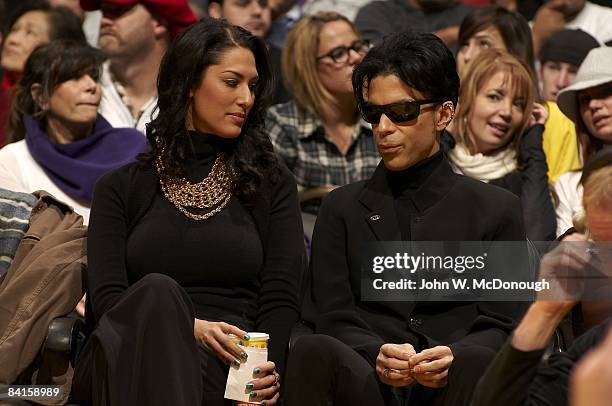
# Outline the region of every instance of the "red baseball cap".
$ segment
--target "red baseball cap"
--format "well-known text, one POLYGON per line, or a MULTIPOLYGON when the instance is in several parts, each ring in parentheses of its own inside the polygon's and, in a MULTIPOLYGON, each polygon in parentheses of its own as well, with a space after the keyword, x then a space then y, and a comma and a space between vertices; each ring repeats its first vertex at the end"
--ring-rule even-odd
POLYGON ((147 7, 150 11, 154 15, 165 20, 168 24, 171 36, 174 37, 186 28, 197 21, 197 20, 188 4, 187 0, 80 0, 80 4, 83 9, 87 11, 97 10, 102 8, 103 4, 121 7, 130 7, 140 3, 147 7))

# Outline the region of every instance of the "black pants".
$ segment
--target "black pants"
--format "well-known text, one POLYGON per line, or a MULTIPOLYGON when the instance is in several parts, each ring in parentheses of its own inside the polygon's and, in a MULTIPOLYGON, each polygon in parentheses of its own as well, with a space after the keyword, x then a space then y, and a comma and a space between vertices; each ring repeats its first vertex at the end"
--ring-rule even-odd
POLYGON ((439 389, 426 388, 416 382, 408 387, 395 389, 383 384, 378 380, 374 367, 350 347, 335 338, 323 335, 301 336, 292 347, 289 355, 283 387, 285 404, 292 406, 326 406, 330 404, 338 405, 365 406, 445 405, 452 406, 469 405, 471 395, 478 380, 494 357, 496 352, 484 347, 475 347, 462 349, 454 354, 455 358, 451 367, 447 387, 439 389))
POLYGON ((216 406, 231 405, 223 396, 229 367, 194 339, 194 312, 192 303, 185 291, 172 278, 159 274, 149 274, 130 287, 113 307, 105 313, 87 342, 77 361, 72 390, 72 399, 79 404, 106 405, 163 405, 188 406, 199 405, 216 406))

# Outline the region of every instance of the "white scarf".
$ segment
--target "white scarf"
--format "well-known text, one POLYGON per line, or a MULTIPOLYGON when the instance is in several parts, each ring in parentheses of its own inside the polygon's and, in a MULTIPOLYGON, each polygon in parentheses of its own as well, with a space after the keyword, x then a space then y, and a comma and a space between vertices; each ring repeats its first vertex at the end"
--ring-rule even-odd
POLYGON ((517 155, 515 150, 511 147, 505 148, 493 155, 484 155, 480 153, 472 155, 463 143, 457 143, 454 148, 450 150, 448 154, 456 172, 460 173, 472 178, 485 182, 500 178, 513 171, 517 168, 517 155))

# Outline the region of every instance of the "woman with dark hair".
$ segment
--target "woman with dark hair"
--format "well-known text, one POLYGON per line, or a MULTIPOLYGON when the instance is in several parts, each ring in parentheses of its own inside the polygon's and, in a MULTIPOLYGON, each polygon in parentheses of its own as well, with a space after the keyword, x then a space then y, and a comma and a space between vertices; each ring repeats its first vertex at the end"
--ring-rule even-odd
MULTIPOLYGON (((7 128, 8 114, 12 101, 11 90, 22 76, 25 64, 29 56, 36 47, 54 40, 69 40, 86 42, 79 18, 67 8, 63 7, 52 8, 45 0, 31 0, 23 3, 11 17, 6 26, 7 27, 2 45, 0 60, 3 77, 0 86, 0 98, 3 105, 8 107, 5 112, 0 112, 0 147, 6 142, 11 142, 11 133, 7 128)), ((0 13, 1 18, 5 16, 0 13)))
POLYGON ((88 290, 87 325, 93 329, 75 369, 74 397, 81 402, 162 405, 222 405, 229 366, 239 368, 248 355, 233 341, 231 334, 246 339, 248 330, 270 334, 269 361, 254 367, 251 381, 243 388, 253 401, 276 404, 290 331, 298 317, 297 286, 304 256, 303 236, 295 182, 290 172, 278 162, 262 124, 271 94, 271 75, 265 43, 245 30, 223 21, 205 18, 185 31, 171 44, 162 61, 158 81, 158 115, 146 128, 152 151, 140 161, 107 174, 97 183, 88 239, 88 290))
POLYGON ((515 56, 529 67, 531 75, 535 78, 534 54, 530 28, 526 19, 518 13, 510 11, 500 6, 491 6, 475 8, 462 22, 459 29, 457 60, 457 70, 460 76, 463 76, 465 68, 482 50, 492 48, 504 50, 515 56))
POLYGON ((65 40, 52 42, 38 47, 29 57, 19 83, 16 87, 9 128, 15 142, 0 149, 0 187, 18 192, 30 193, 39 190, 45 190, 60 200, 70 205, 88 222, 92 197, 95 183, 105 173, 135 160, 137 155, 144 151, 146 142, 142 134, 132 129, 114 128, 96 112, 101 99, 99 79, 104 57, 101 52, 85 43, 65 40))
MULTIPOLYGON (((593 155, 607 146, 612 145, 612 70, 609 62, 612 57, 612 47, 599 47, 590 51, 577 73, 575 83, 561 91, 558 96, 558 105, 562 112, 575 123, 582 154, 582 162, 588 162, 593 155)), ((555 191, 559 201, 556 209, 557 219, 557 235, 562 235, 572 228, 575 219, 583 216, 583 206, 582 202, 583 188, 580 181, 582 172, 578 170, 568 172, 560 176, 555 184, 555 191)))
POLYGON ((364 300, 368 244, 387 241, 521 241, 525 238, 518 199, 509 192, 454 173, 441 150, 439 141, 441 133, 452 119, 459 89, 459 81, 452 54, 435 35, 405 32, 386 37, 381 45, 373 48, 356 68, 353 77, 353 85, 363 118, 371 125, 382 161, 370 179, 336 189, 323 201, 314 230, 311 260, 311 275, 304 312, 305 320, 313 322, 317 334, 300 337, 291 348, 285 382, 285 400, 290 406, 323 405, 330 400, 339 405, 375 405, 430 404, 467 405, 475 383, 513 327, 521 309, 511 303, 432 301, 406 293, 394 298, 402 301, 385 301, 384 290, 373 300, 364 300))
POLYGON ((85 42, 85 37, 81 27, 81 23, 79 19, 70 9, 63 7, 52 8, 46 0, 31 0, 23 3, 11 17, 7 24, 6 36, 4 40, 0 61, 4 74, 2 85, 3 90, 10 89, 21 77, 28 57, 37 46, 55 40, 61 39, 85 42))

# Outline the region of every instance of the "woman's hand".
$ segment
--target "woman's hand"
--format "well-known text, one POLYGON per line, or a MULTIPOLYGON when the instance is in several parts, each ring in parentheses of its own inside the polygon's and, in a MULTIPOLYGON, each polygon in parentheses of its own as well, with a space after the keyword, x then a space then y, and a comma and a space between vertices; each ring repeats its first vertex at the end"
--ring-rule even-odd
POLYGON ((532 126, 536 124, 540 124, 544 125, 548 117, 548 111, 543 105, 538 103, 534 103, 531 115, 529 124, 532 126))
POLYGON ((197 319, 195 319, 194 328, 194 333, 196 340, 211 350, 224 362, 238 366, 240 365, 240 359, 246 359, 247 355, 242 348, 232 341, 229 334, 233 334, 240 338, 248 339, 248 334, 244 331, 236 327, 224 322, 213 322, 197 319))
POLYGON ((440 388, 446 386, 448 378, 448 371, 454 359, 453 353, 449 347, 445 346, 438 346, 432 348, 426 349, 412 356, 409 361, 412 366, 412 376, 417 382, 424 386, 432 388, 440 388))
POLYGON ((270 361, 264 363, 253 369, 253 375, 254 379, 250 381, 246 384, 246 389, 250 391, 250 400, 261 402, 263 406, 276 405, 279 397, 280 383, 280 376, 275 370, 275 364, 270 361))
POLYGON ((380 349, 376 361, 376 372, 381 382, 393 387, 402 387, 407 386, 414 382, 410 372, 410 364, 409 359, 417 353, 411 344, 405 344, 384 344, 380 349))

